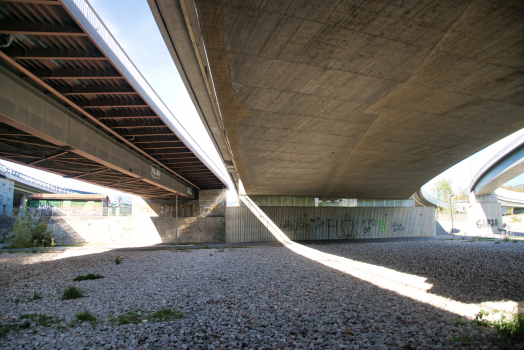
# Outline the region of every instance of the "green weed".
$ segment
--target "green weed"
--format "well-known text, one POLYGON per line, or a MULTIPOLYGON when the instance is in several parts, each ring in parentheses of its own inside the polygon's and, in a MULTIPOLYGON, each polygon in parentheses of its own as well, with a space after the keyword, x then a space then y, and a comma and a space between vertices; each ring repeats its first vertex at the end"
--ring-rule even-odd
POLYGON ((27 320, 21 324, 20 324, 17 326, 21 329, 28 329, 30 327, 31 323, 27 320))
POLYGON ((77 277, 73 279, 73 281, 77 281, 92 280, 101 279, 105 277, 99 274, 86 274, 88 275, 83 275, 77 276, 77 277))
POLYGON ((87 310, 85 312, 79 313, 75 315, 75 318, 80 321, 85 322, 95 323, 97 320, 97 318, 87 310))
POLYGON ((33 216, 27 211, 25 217, 18 216, 10 229, 12 233, 10 248, 29 248, 33 247, 35 243, 39 245, 42 244, 42 248, 45 246, 50 246, 54 234, 49 229, 49 225, 45 223, 35 224, 33 216))
POLYGON ((505 241, 503 242, 509 242, 510 240, 511 239, 507 236, 505 236, 503 240, 505 241))
POLYGON ((469 242, 486 241, 491 241, 495 240, 493 238, 479 237, 473 237, 473 238, 469 240, 469 242))
POLYGON ((461 318, 457 318, 455 322, 454 321, 454 326, 457 327, 461 325, 462 325, 462 320, 461 318))
POLYGON ((141 315, 141 311, 129 311, 127 312, 117 316, 116 320, 116 324, 118 325, 133 324, 139 324, 145 318, 141 315))
POLYGON ((464 333, 460 335, 455 337, 455 340, 458 341, 467 342, 471 342, 473 341, 475 337, 473 335, 473 337, 465 333, 464 333))
POLYGON ((123 257, 119 256, 117 256, 116 258, 115 256, 114 263, 117 265, 121 264, 122 260, 123 262, 123 257))
POLYGON ((163 308, 163 309, 153 312, 147 315, 138 310, 134 310, 128 311, 118 316, 111 322, 117 325, 134 324, 138 324, 145 320, 149 320, 157 322, 163 322, 168 320, 177 319, 183 318, 185 316, 178 310, 172 310, 167 308, 163 308))
POLYGON ((161 310, 154 312, 150 315, 150 319, 154 320, 158 322, 161 322, 172 319, 179 319, 184 317, 184 315, 178 310, 173 310, 166 308, 161 309, 161 310))
POLYGON ((31 320, 41 326, 48 327, 58 322, 57 318, 52 316, 48 316, 44 314, 29 314, 25 315, 21 315, 20 318, 21 319, 31 320))
POLYGON ((74 286, 69 286, 67 287, 66 287, 62 295, 62 300, 66 300, 77 299, 83 297, 84 297, 84 295, 79 289, 74 286))
POLYGON ((97 317, 92 314, 87 310, 86 311, 79 313, 78 312, 75 316, 75 320, 71 321, 68 325, 72 328, 77 326, 79 323, 86 322, 90 323, 92 325, 93 329, 95 328, 98 321, 97 317))
MULTIPOLYGON (((514 313, 507 315, 502 314, 500 318, 494 321, 487 320, 486 317, 489 316, 489 311, 481 310, 476 316, 473 322, 480 326, 489 327, 493 327, 504 337, 510 340, 519 342, 524 341, 524 314, 518 315, 514 313)), ((493 314, 498 313, 498 311, 492 311, 493 314)))
POLYGON ((5 336, 10 332, 16 330, 20 328, 20 325, 18 324, 5 324, 7 325, 0 326, 0 337, 4 337, 5 336))

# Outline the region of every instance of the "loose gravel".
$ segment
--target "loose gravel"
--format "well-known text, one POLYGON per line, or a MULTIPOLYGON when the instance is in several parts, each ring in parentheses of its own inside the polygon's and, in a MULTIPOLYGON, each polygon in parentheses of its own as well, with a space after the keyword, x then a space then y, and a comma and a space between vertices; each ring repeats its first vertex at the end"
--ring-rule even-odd
MULTIPOLYGON (((501 349, 524 348, 523 344, 512 344, 500 338, 495 330, 475 325, 458 311, 452 313, 380 287, 297 254, 284 247, 261 247, 238 249, 206 249, 187 251, 106 252, 60 259, 61 254, 0 254, 0 326, 20 324, 22 315, 39 314, 56 317, 57 321, 47 328, 33 322, 28 329, 13 330, 0 338, 0 349, 238 349, 242 348, 263 349, 501 349), (180 311, 185 317, 159 322, 146 316, 164 308, 180 311), (136 311, 144 319, 138 324, 115 325, 115 319, 127 311, 136 311), (100 320, 94 327, 89 323, 72 325, 75 315, 88 310, 100 320), (61 292, 68 285, 74 285, 86 295, 83 299, 61 300, 61 292), (105 278, 72 282, 76 276, 91 274, 101 274, 105 278), (123 256, 121 265, 114 265, 116 256, 123 256), (36 291, 42 298, 33 300, 36 291)), ((431 295, 449 298, 466 303, 507 300, 522 301, 524 294, 524 243, 467 242, 463 241, 426 241, 414 242, 309 246, 323 252, 426 278, 433 287, 427 292, 431 295)))

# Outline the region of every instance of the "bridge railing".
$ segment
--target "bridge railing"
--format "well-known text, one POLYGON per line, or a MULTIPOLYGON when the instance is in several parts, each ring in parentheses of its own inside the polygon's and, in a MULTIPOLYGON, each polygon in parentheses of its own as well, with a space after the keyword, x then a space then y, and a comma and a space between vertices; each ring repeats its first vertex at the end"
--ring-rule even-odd
POLYGON ((183 134, 183 141, 191 139, 193 142, 190 143, 191 146, 200 149, 199 155, 206 158, 206 162, 214 165, 214 170, 218 172, 227 179, 228 177, 223 172, 221 168, 214 162, 186 130, 164 103, 131 60, 89 3, 87 0, 68 0, 74 3, 108 46, 111 51, 120 61, 139 85, 140 88, 148 95, 143 97, 147 99, 150 98, 154 104, 155 107, 159 108, 161 113, 176 124, 177 131, 183 134))
POLYGON ((448 202, 441 200, 436 197, 432 195, 423 188, 421 188, 421 193, 424 198, 428 201, 437 206, 444 207, 448 207, 450 206, 448 202))
POLYGON ((487 161, 484 164, 477 172, 473 178, 470 185, 470 191, 473 191, 477 183, 482 176, 491 168, 504 157, 518 147, 524 144, 524 134, 518 137, 507 144, 502 148, 493 156, 487 161))
POLYGON ((47 188, 53 191, 66 194, 74 194, 79 192, 62 187, 56 186, 34 178, 17 171, 6 166, 0 163, 0 171, 10 175, 12 177, 17 177, 23 180, 45 188, 47 188))

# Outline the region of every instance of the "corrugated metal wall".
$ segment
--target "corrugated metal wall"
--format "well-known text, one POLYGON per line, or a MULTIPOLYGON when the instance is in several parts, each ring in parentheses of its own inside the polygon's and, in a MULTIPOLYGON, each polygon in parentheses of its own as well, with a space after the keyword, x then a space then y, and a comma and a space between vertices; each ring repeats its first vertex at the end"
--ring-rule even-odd
MULTIPOLYGON (((436 235, 436 228, 434 208, 430 207, 373 207, 351 208, 329 207, 259 207, 291 240, 313 240, 363 238, 421 237, 430 237, 436 235)), ((276 240, 263 224, 256 217, 248 207, 228 207, 226 217, 226 243, 256 242, 276 240)))

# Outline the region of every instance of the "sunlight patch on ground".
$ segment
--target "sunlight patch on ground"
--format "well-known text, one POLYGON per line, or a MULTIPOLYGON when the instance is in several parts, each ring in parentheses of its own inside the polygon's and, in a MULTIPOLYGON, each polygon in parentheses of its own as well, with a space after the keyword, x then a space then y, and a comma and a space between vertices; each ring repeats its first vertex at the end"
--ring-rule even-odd
MULTIPOLYGON (((489 303, 475 304, 469 304, 457 301, 452 299, 429 293, 427 292, 433 285, 426 282, 426 278, 414 275, 399 272, 388 268, 360 262, 330 254, 306 247, 290 240, 256 204, 247 196, 240 195, 241 199, 251 211, 279 242, 292 251, 307 258, 370 283, 378 287, 392 291, 398 294, 409 298, 470 319, 474 319, 481 309, 492 309, 493 306, 489 303)), ((516 302, 508 301, 507 309, 518 309, 518 305, 516 302)), ((501 305, 497 303, 498 309, 501 305)))

